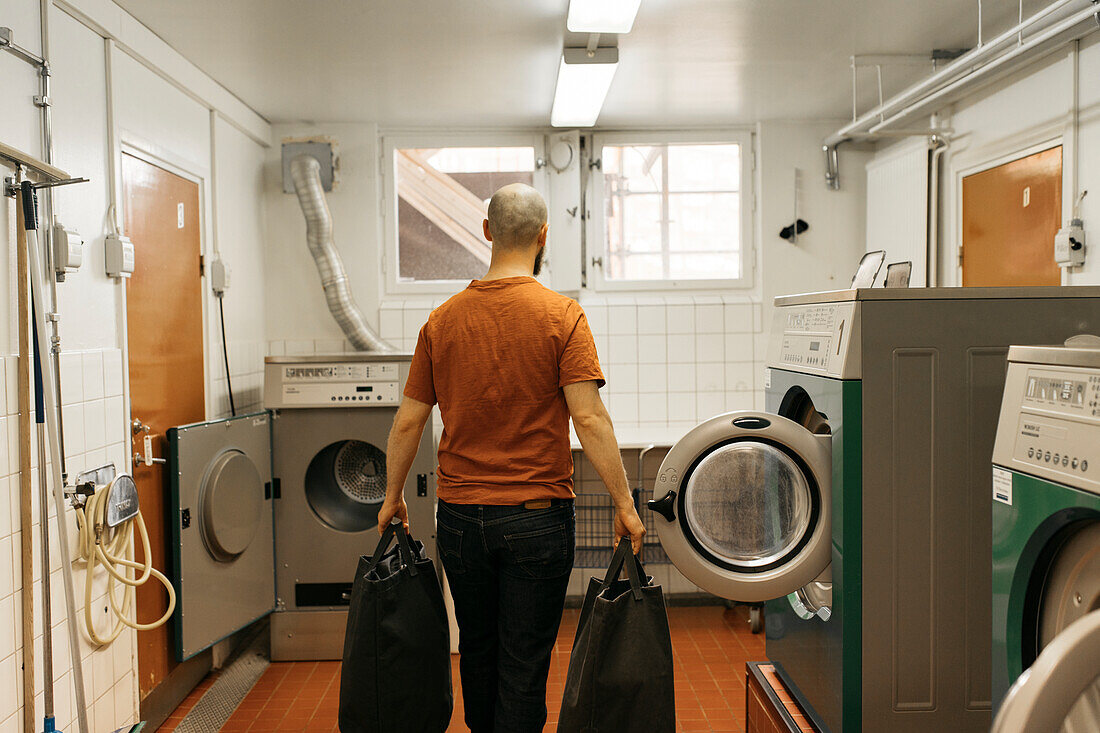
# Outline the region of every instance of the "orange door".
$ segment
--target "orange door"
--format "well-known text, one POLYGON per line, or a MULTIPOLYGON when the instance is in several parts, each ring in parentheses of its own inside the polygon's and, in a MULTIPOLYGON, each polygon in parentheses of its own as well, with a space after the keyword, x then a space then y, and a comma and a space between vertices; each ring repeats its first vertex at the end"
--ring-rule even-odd
POLYGON ((1061 219, 1062 148, 1058 146, 963 178, 962 282, 964 286, 1014 286, 1057 285, 1061 284, 1061 272, 1054 260, 1054 241, 1061 219))
MULTIPOLYGON (((122 154, 122 173, 126 231, 135 246, 135 271, 127 284, 127 319, 131 416, 134 421, 133 448, 135 457, 145 455, 145 437, 150 436, 154 457, 167 457, 166 429, 205 419, 203 338, 202 331, 201 252, 198 185, 128 154, 122 154)), ((167 511, 168 480, 163 464, 133 466, 142 512, 149 534, 153 566, 171 576, 167 511)), ((157 629, 138 633, 139 688, 142 700, 162 682, 177 663, 171 622, 157 629)), ((136 591, 138 621, 147 622, 159 618, 167 608, 167 593, 160 583, 149 582, 136 591)), ((143 561, 141 546, 138 542, 138 559, 143 561)))

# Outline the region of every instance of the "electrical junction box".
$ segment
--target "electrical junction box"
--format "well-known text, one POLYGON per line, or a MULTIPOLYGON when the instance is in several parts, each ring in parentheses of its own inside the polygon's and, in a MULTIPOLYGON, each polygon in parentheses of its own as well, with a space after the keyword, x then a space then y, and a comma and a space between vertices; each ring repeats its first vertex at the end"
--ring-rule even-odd
POLYGON ((53 256, 55 272, 59 281, 63 281, 67 272, 74 272, 79 269, 82 263, 84 242, 76 230, 67 228, 62 224, 55 223, 53 229, 53 256))
POLYGON ((210 282, 213 292, 217 295, 222 295, 229 286, 229 272, 228 267, 220 257, 212 261, 210 269, 210 282))
POLYGON ((1083 265, 1085 261, 1085 236, 1082 219, 1074 218, 1058 232, 1055 238, 1054 256, 1057 264, 1062 267, 1073 267, 1083 265))
POLYGON ((129 277, 134 271, 135 255, 133 242, 124 235, 111 233, 105 239, 105 269, 108 277, 117 278, 129 277))

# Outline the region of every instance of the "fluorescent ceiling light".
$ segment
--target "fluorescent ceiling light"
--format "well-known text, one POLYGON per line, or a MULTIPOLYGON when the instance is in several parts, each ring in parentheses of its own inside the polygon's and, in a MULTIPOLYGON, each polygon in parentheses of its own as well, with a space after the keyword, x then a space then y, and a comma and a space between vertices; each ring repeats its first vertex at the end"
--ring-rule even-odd
POLYGON ((567 27, 570 32, 593 33, 608 33, 623 34, 631 31, 641 0, 570 0, 567 19, 567 27))
POLYGON ((618 50, 614 48, 597 49, 591 57, 584 48, 578 49, 565 49, 560 64, 550 123, 555 127, 592 127, 596 122, 618 65, 618 50))

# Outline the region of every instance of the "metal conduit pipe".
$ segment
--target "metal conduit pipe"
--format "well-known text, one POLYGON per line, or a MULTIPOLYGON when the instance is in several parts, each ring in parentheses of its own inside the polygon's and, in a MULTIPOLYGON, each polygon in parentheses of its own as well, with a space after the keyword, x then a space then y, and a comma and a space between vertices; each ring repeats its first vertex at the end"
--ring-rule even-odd
POLYGON ((325 198, 320 175, 320 164, 310 155, 299 155, 291 161, 290 174, 307 226, 307 243, 319 274, 329 310, 351 344, 359 351, 393 352, 394 348, 379 337, 367 323, 352 296, 340 255, 334 246, 332 217, 325 198))
POLYGON ((825 140, 825 147, 834 147, 839 143, 858 135, 888 115, 911 104, 923 95, 968 73, 994 55, 1008 43, 1015 43, 1023 31, 1069 5, 1077 6, 1072 10, 1082 10, 1093 4, 1088 0, 1056 0, 990 41, 976 47, 935 73, 906 89, 891 99, 865 113, 856 120, 838 130, 825 140))
POLYGON ((908 117, 928 109, 963 85, 986 76, 1005 64, 1067 32, 1079 25, 1100 14, 1100 6, 1091 5, 1068 16, 1061 21, 1046 28, 1011 50, 993 59, 971 73, 954 81, 932 93, 914 102, 870 128, 869 132, 873 134, 886 127, 908 117))

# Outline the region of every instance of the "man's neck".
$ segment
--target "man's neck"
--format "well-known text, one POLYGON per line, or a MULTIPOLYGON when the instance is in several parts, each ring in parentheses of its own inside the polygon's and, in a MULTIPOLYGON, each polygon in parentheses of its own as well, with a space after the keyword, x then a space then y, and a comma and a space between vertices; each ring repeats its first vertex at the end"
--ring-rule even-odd
POLYGON ((480 279, 483 281, 488 281, 516 277, 533 277, 533 263, 527 262, 525 258, 523 261, 511 260, 498 261, 494 260, 490 262, 490 266, 485 276, 480 279))

